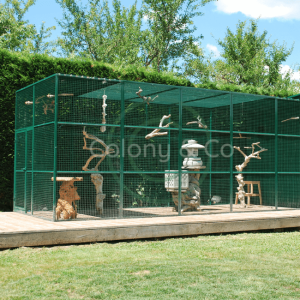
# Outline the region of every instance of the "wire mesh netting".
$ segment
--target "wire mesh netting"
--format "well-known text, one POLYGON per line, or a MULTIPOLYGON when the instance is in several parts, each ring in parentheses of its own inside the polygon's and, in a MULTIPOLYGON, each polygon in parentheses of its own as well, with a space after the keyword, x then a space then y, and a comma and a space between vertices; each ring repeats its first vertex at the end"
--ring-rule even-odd
POLYGON ((15 169, 14 210, 51 220, 147 217, 220 213, 236 211, 243 212, 299 208, 300 144, 300 124, 299 113, 300 103, 298 99, 282 99, 271 97, 183 87, 56 74, 17 92, 16 99, 15 169))

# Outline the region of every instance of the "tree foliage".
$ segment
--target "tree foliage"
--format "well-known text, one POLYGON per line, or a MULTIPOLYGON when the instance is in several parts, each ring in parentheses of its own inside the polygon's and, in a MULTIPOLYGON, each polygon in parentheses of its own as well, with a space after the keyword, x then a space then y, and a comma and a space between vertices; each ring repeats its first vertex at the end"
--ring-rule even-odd
POLYGON ((138 10, 136 1, 129 9, 121 7, 121 2, 117 0, 112 0, 112 13, 107 0, 89 0, 86 8, 79 4, 77 0, 56 0, 64 10, 63 20, 58 22, 63 29, 63 38, 59 41, 66 56, 75 55, 109 63, 114 63, 120 66, 127 64, 134 64, 140 66, 152 67, 159 71, 168 69, 171 62, 183 56, 194 48, 201 37, 194 37, 193 34, 196 28, 193 24, 192 18, 202 15, 199 11, 199 7, 212 0, 144 0, 142 9, 138 10))
POLYGON ((51 36, 51 32, 55 27, 46 28, 43 22, 39 31, 37 31, 35 25, 31 24, 26 20, 24 20, 24 15, 32 5, 34 5, 36 0, 5 0, 4 4, 0 4, 0 47, 3 49, 7 49, 13 51, 23 51, 37 53, 50 53, 54 51, 54 46, 55 42, 46 42, 46 39, 51 36))
POLYGON ((78 4, 76 0, 55 0, 61 5, 64 10, 63 20, 58 21, 63 30, 62 34, 63 38, 59 40, 63 51, 67 56, 72 55, 91 59, 108 63, 122 64, 134 64, 139 60, 138 55, 141 39, 142 13, 137 11, 136 3, 128 9, 121 6, 120 0, 112 0, 113 10, 111 14, 107 0, 89 0, 86 8, 78 4))
POLYGON ((290 83, 290 79, 289 74, 283 78, 280 72, 282 63, 284 63, 294 48, 288 49, 285 44, 279 45, 276 41, 272 42, 267 37, 267 31, 260 33, 258 29, 258 20, 250 20, 247 27, 247 21, 238 23, 236 32, 232 32, 228 27, 224 40, 218 40, 218 44, 222 47, 221 59, 217 60, 214 64, 214 68, 211 74, 216 81, 241 85, 252 85, 258 87, 272 87, 283 88, 290 83))
POLYGON ((169 66, 171 61, 181 58, 196 51, 202 36, 195 37, 193 34, 195 32, 196 28, 193 23, 193 18, 203 15, 199 10, 200 7, 211 1, 212 0, 204 0, 200 1, 196 0, 167 0, 163 1, 159 0, 144 0, 143 14, 147 21, 147 29, 144 31, 142 47, 142 56, 145 66, 151 66, 159 71, 169 66))

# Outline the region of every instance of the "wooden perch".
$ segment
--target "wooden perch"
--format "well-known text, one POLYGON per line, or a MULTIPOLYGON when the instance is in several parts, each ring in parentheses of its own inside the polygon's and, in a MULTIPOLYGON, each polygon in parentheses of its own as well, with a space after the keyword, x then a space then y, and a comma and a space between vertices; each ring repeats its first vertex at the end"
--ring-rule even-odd
POLYGON ((268 149, 265 149, 259 146, 260 142, 256 142, 258 143, 252 143, 251 147, 243 147, 247 149, 252 149, 252 153, 251 154, 247 156, 239 147, 234 146, 234 149, 236 149, 245 157, 245 161, 240 165, 238 165, 235 167, 237 171, 242 172, 243 170, 247 165, 250 162, 251 158, 261 159, 262 158, 258 155, 261 153, 265 151, 268 151, 268 149), (261 149, 255 152, 255 146, 257 146, 261 149))
MULTIPOLYGON (((261 159, 259 155, 260 153, 268 150, 261 147, 259 146, 260 142, 256 142, 258 143, 252 143, 251 147, 243 147, 247 149, 252 149, 252 153, 251 154, 247 156, 239 147, 234 146, 234 148, 238 150, 244 157, 245 158, 244 162, 240 165, 236 165, 235 167, 238 172, 242 172, 244 168, 245 168, 252 158, 261 159), (255 146, 259 147, 261 149, 255 152, 255 146)), ((241 173, 235 176, 237 180, 238 184, 238 189, 237 187, 238 193, 238 198, 241 204, 241 207, 244 208, 246 207, 245 202, 245 196, 244 185, 245 185, 242 174, 241 173)))
POLYGON ((285 122, 291 120, 297 120, 300 118, 298 117, 294 117, 287 119, 280 122, 285 122))
MULTIPOLYGON (((145 139, 149 139, 154 137, 157 136, 163 136, 168 134, 168 132, 160 132, 161 129, 156 129, 154 130, 150 133, 151 134, 146 135, 145 139)), ((167 123, 169 124, 163 126, 163 124, 164 120, 169 118, 171 117, 171 113, 170 115, 164 115, 162 119, 160 120, 159 127, 161 128, 165 128, 170 127, 168 126, 174 122, 167 123)))
POLYGON ((88 150, 92 151, 96 150, 101 152, 101 154, 92 154, 85 164, 82 168, 85 171, 98 171, 98 168, 101 163, 105 158, 108 155, 115 152, 113 151, 115 150, 109 148, 102 140, 93 135, 89 134, 85 131, 85 125, 83 131, 84 139, 84 143, 83 150, 88 150), (94 148, 88 147, 87 148, 86 139, 90 139, 96 141, 96 142, 101 144, 105 149, 105 150, 98 148, 94 148), (89 164, 94 158, 101 158, 94 168, 90 170, 87 168, 89 164))
POLYGON ((47 115, 47 111, 50 110, 53 114, 54 112, 55 102, 54 100, 49 104, 48 104, 43 101, 44 103, 43 107, 44 111, 44 114, 47 115))
POLYGON ((158 99, 158 95, 152 99, 151 97, 142 96, 140 95, 143 90, 139 87, 139 91, 135 93, 142 99, 143 99, 143 102, 147 102, 148 106, 150 102, 153 102, 157 97, 158 99))
POLYGON ((32 105, 34 103, 31 101, 27 101, 26 100, 25 105, 32 105))
MULTIPOLYGON (((106 102, 107 96, 108 95, 104 95, 102 96, 103 98, 103 104, 102 106, 103 110, 102 114, 103 116, 102 120, 102 124, 106 124, 106 118, 105 118, 107 114, 106 113, 105 111, 107 106, 106 102)), ((102 131, 100 132, 105 132, 106 130, 106 126, 101 126, 100 130, 102 131)))
POLYGON ((197 121, 194 121, 186 123, 186 125, 194 124, 198 124, 199 128, 205 128, 206 130, 207 126, 202 123, 201 120, 200 116, 198 116, 197 119, 197 121))
MULTIPOLYGON (((63 94, 58 94, 58 96, 74 96, 74 94, 62 93, 63 94)), ((47 96, 48 98, 52 98, 56 96, 55 95, 49 94, 47 96)))
POLYGON ((241 133, 240 132, 238 137, 234 137, 232 138, 239 139, 251 139, 251 137, 243 137, 241 133))

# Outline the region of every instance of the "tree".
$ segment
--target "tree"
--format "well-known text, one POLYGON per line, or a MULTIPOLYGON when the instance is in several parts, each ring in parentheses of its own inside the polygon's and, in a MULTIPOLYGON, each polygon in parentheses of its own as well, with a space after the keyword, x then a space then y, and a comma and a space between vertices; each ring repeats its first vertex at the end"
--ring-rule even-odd
POLYGON ((54 42, 44 42, 51 35, 51 31, 56 28, 54 27, 45 28, 44 22, 39 32, 36 29, 35 25, 31 24, 24 20, 24 15, 32 5, 34 5, 36 0, 6 0, 4 4, 0 4, 0 48, 15 51, 24 51, 36 53, 48 53, 53 51, 54 42))
POLYGON ((199 8, 212 0, 144 0, 143 13, 147 21, 147 28, 144 32, 143 36, 142 51, 141 51, 144 64, 146 67, 151 66, 158 71, 168 68, 172 62, 178 62, 176 60, 196 51, 199 47, 199 41, 203 36, 195 37, 193 34, 197 28, 193 24, 193 18, 202 15, 199 8))
POLYGON ((218 44, 222 47, 221 59, 215 61, 211 72, 211 76, 214 80, 229 83, 241 85, 252 85, 258 87, 271 87, 282 88, 290 84, 290 73, 283 78, 280 72, 282 63, 286 61, 287 57, 291 54, 293 47, 287 50, 286 45, 279 45, 276 41, 271 43, 267 36, 267 30, 261 34, 258 30, 257 20, 249 20, 250 25, 246 27, 247 21, 238 23, 236 32, 234 33, 228 28, 224 40, 218 40, 218 44))
POLYGON ((88 0, 88 6, 82 7, 76 3, 76 0, 55 0, 61 5, 64 10, 64 15, 63 20, 58 22, 64 31, 62 32, 63 38, 59 40, 63 51, 66 55, 77 55, 83 57, 87 57, 97 61, 101 61, 114 64, 136 64, 140 59, 138 55, 140 50, 141 36, 142 14, 137 11, 136 3, 128 9, 122 8, 120 0, 113 0, 113 13, 111 14, 107 0, 88 0))

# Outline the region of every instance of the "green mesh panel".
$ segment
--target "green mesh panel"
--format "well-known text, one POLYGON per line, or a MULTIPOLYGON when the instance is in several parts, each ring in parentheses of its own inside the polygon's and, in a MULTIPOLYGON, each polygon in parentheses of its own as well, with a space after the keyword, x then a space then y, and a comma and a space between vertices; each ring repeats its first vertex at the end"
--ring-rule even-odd
MULTIPOLYGON (((274 210, 277 201, 278 209, 299 208, 300 145, 300 101, 296 99, 278 99, 278 107, 274 97, 234 93, 193 88, 75 76, 57 74, 17 92, 16 98, 15 199, 15 207, 31 213, 36 216, 52 220, 55 203, 59 197, 61 182, 57 181, 55 192, 52 179, 56 168, 58 177, 83 177, 82 181, 74 182, 81 200, 76 201, 79 219, 161 216, 178 215, 174 208, 172 194, 165 189, 165 171, 177 172, 181 169, 186 150, 180 151, 181 144, 192 139, 205 146, 198 154, 206 168, 200 172, 201 204, 202 211, 185 212, 184 215, 203 213, 220 213, 234 211, 274 210), (261 159, 252 158, 243 171, 244 181, 260 181, 262 193, 262 207, 258 197, 251 197, 252 208, 242 210, 234 204, 237 190, 236 171, 235 166, 244 163, 244 156, 235 149, 231 160, 231 145, 238 147, 248 156, 253 149, 245 149, 255 142, 269 150, 260 154, 261 159), (103 175, 103 214, 96 209, 97 190, 90 177, 94 173, 103 175), (95 168, 105 147, 93 139, 85 139, 88 149, 84 149, 84 128, 88 135, 93 135, 116 151, 105 157, 96 172, 95 168), (101 130, 103 118, 103 95, 107 95, 106 105, 105 131, 101 130), (154 129, 159 129, 163 135, 145 139, 154 129), (162 124, 173 123, 167 128, 158 128, 161 118, 170 115, 162 124), (213 196, 218 196, 221 200, 215 204, 211 201, 213 196), (25 101, 34 101, 34 105, 26 105, 25 101), (204 127, 198 126, 199 119, 204 127), (231 207, 229 200, 233 195, 231 207), (88 172, 82 169, 86 165, 88 172), (138 92, 142 89, 139 97, 138 92)), ((258 193, 256 185, 254 192, 258 193)))
POLYGON ((26 128, 27 127, 32 126, 33 122, 33 87, 31 86, 21 91, 17 92, 16 97, 16 121, 15 128, 18 129, 26 128))
POLYGON ((278 205, 279 207, 292 208, 300 208, 299 193, 300 195, 300 175, 295 175, 285 174, 283 175, 279 175, 278 185, 278 205))
POLYGON ((32 205, 33 209, 33 216, 40 217, 45 219, 52 220, 53 218, 53 182, 51 179, 54 173, 36 172, 35 171, 33 181, 33 201, 32 205))
POLYGON ((45 124, 47 123, 54 122, 55 117, 55 78, 54 76, 42 81, 35 84, 35 119, 34 121, 35 125, 45 124))
POLYGON ((35 128, 34 133, 34 171, 53 171, 54 165, 54 126, 55 125, 51 124, 35 128))

